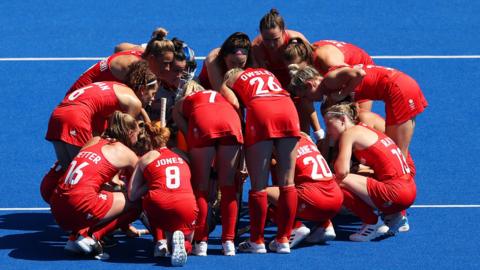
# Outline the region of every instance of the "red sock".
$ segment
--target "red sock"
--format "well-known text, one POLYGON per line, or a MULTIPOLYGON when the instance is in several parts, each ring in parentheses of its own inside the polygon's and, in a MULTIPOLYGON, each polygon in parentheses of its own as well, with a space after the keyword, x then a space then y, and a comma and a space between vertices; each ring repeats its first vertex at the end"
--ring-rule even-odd
POLYGON ((278 229, 276 237, 276 241, 283 243, 288 242, 290 237, 295 218, 298 198, 297 193, 295 186, 285 186, 280 188, 280 194, 278 202, 278 210, 276 214, 276 217, 278 229))
POLYGON ((111 221, 106 223, 99 226, 92 227, 89 231, 89 235, 94 235, 97 240, 101 239, 106 235, 112 232, 118 228, 121 228, 127 226, 134 221, 140 216, 141 212, 141 208, 134 207, 121 214, 116 218, 111 221))
POLYGON ((152 228, 153 231, 151 232, 155 242, 160 241, 158 240, 166 239, 165 235, 163 230, 159 228, 152 228))
POLYGON ((188 255, 190 255, 192 250, 192 245, 190 241, 186 240, 185 241, 185 249, 188 255))
POLYGON ((293 229, 296 229, 301 227, 304 226, 303 223, 298 220, 295 220, 294 224, 293 225, 293 229))
MULTIPOLYGON (((277 224, 276 219, 276 206, 272 205, 269 205, 267 213, 267 219, 275 224, 277 224)), ((293 229, 296 229, 304 225, 303 224, 303 223, 298 220, 295 220, 293 227, 293 229)))
POLYGON ((368 205, 360 198, 351 192, 343 188, 341 189, 343 193, 344 197, 343 204, 361 219, 363 223, 368 224, 376 224, 378 220, 378 216, 374 212, 372 208, 368 205))
POLYGON ((50 203, 50 199, 53 193, 53 192, 57 186, 60 179, 64 174, 65 172, 59 162, 57 161, 51 168, 43 178, 40 187, 40 192, 42 197, 45 202, 50 203))
POLYGON ((233 241, 235 237, 235 227, 237 218, 238 210, 238 204, 236 196, 236 190, 235 186, 226 186, 220 187, 221 193, 221 211, 222 233, 222 242, 229 240, 233 241))
POLYGON ((197 241, 207 241, 208 237, 208 226, 206 223, 208 212, 208 191, 195 191, 195 195, 197 204, 199 210, 196 222, 196 226, 194 236, 194 240, 197 241))
POLYGON ((276 225, 277 223, 276 218, 276 214, 277 210, 275 205, 268 205, 267 214, 267 219, 276 225))
POLYGON ((266 218, 267 210, 267 193, 264 191, 249 191, 249 199, 248 203, 249 207, 250 223, 250 241, 257 243, 264 243, 264 239, 263 236, 266 218))

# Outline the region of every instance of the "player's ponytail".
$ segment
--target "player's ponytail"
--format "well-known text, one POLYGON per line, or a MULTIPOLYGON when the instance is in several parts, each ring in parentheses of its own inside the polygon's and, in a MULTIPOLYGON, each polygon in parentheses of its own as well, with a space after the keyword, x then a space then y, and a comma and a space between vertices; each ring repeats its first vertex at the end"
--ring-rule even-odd
POLYGON ((162 127, 162 123, 159 121, 152 121, 154 122, 149 122, 145 123, 145 129, 146 133, 150 138, 152 145, 153 148, 165 147, 166 146, 171 134, 170 130, 166 127, 162 127))
POLYGON ((313 49, 311 45, 307 43, 302 39, 297 37, 298 38, 292 38, 288 43, 285 49, 283 56, 285 60, 289 63, 293 62, 293 60, 299 59, 301 63, 302 62, 306 62, 310 65, 312 63, 312 59, 313 49))
POLYGON ((291 76, 291 79, 289 87, 288 87, 291 92, 296 93, 300 91, 305 91, 307 87, 307 82, 321 76, 315 68, 311 66, 306 66, 302 68, 295 64, 291 64, 288 68, 289 68, 289 72, 291 76))
POLYGON ((285 28, 285 25, 283 17, 282 17, 277 9, 273 8, 268 12, 270 13, 265 14, 260 21, 259 27, 260 31, 265 30, 271 29, 277 27, 279 27, 282 32, 285 28))
POLYGON ((108 121, 108 126, 102 135, 102 138, 106 138, 121 142, 128 147, 132 149, 133 145, 130 138, 130 133, 139 127, 135 119, 130 115, 119 111, 115 111, 111 116, 108 121))

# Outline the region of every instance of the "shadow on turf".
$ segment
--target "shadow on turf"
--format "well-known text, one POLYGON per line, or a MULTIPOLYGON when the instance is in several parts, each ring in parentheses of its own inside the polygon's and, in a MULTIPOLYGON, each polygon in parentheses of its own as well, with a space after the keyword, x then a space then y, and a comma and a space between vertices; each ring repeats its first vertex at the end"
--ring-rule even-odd
MULTIPOLYGON (((82 260, 90 260, 90 258, 83 256, 74 254, 64 251, 64 246, 67 240, 67 235, 56 224, 50 213, 18 213, 14 214, 0 215, 0 228, 1 232, 0 243, 0 250, 11 250, 8 255, 13 258, 26 260, 39 261, 82 260)), ((144 236, 137 238, 129 238, 123 235, 116 235, 115 238, 119 243, 115 246, 110 248, 106 248, 105 251, 110 254, 110 259, 104 262, 117 263, 122 263, 126 262, 158 264, 163 265, 163 260, 158 260, 153 258, 153 247, 151 235, 144 236)), ((170 261, 166 260, 166 265, 170 265, 170 261)))

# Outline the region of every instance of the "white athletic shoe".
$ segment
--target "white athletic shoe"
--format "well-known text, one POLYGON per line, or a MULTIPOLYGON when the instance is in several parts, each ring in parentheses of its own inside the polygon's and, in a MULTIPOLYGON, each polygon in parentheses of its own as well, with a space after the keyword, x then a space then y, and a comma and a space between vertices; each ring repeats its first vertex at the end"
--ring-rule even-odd
POLYGON ((206 241, 200 241, 202 242, 194 243, 192 249, 192 254, 198 256, 207 256, 207 253, 208 245, 206 241))
POLYGON ((233 242, 233 241, 228 240, 222 243, 223 253, 226 256, 235 256, 235 246, 233 242))
POLYGON ((156 242, 154 249, 154 257, 169 257, 170 255, 168 248, 167 241, 166 239, 162 239, 156 242))
POLYGON ((306 242, 311 243, 324 243, 328 241, 334 240, 336 238, 336 234, 332 223, 330 221, 328 225, 326 228, 322 226, 318 226, 313 232, 312 231, 305 240, 306 242))
POLYGON ((407 232, 411 229, 410 228, 408 218, 407 216, 402 216, 404 217, 403 220, 403 225, 402 225, 398 228, 398 232, 402 233, 407 232))
POLYGON ((187 260, 187 253, 185 249, 185 238, 183 232, 178 230, 173 233, 172 240, 172 249, 171 262, 172 266, 182 266, 186 264, 187 260))
POLYGON ((407 217, 402 215, 401 212, 400 212, 389 215, 385 215, 384 220, 384 224, 378 229, 379 233, 383 234, 394 235, 397 233, 402 232, 408 232, 409 230, 408 218, 407 217))
POLYGON ((267 253, 267 251, 264 243, 258 244, 255 243, 250 241, 251 240, 247 240, 239 244, 238 249, 239 251, 244 252, 254 253, 258 254, 262 254, 267 253))
POLYGON ((382 224, 380 220, 375 224, 363 224, 360 230, 356 233, 350 235, 349 238, 351 241, 360 242, 367 242, 372 240, 382 235, 378 231, 382 224))
POLYGON ((89 254, 92 253, 93 249, 94 244, 95 246, 95 241, 93 238, 89 237, 85 237, 81 235, 80 234, 74 242, 79 250, 85 254, 89 254))
POLYGON ((290 248, 293 248, 303 241, 310 233, 310 229, 302 224, 302 226, 298 228, 292 230, 292 232, 289 240, 290 248))
POLYGON ((269 249, 274 252, 281 254, 289 254, 290 252, 290 246, 288 242, 284 243, 280 243, 275 239, 269 243, 269 249))

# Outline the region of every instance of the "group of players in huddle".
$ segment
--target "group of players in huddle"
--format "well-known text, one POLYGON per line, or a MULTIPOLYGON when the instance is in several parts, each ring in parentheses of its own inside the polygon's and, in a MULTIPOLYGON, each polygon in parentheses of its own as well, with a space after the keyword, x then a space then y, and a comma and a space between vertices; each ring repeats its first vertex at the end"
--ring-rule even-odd
POLYGON ((140 45, 124 43, 115 46, 115 53, 86 70, 69 90, 50 116, 46 138, 54 145, 57 161, 41 182, 41 192, 59 226, 70 234, 65 250, 101 258, 109 257, 103 250, 111 233, 119 228, 130 235, 142 234, 130 224, 140 217, 154 238, 154 256, 170 256, 173 266, 185 265, 187 254, 207 256, 209 228, 207 218, 212 199, 218 197, 222 228, 222 250, 225 255, 232 256, 237 252, 266 253, 264 228, 267 218, 278 226, 275 238, 267 245, 272 252, 287 253, 301 242, 322 243, 336 237, 332 220, 344 206, 360 218, 364 225, 348 237, 353 241, 369 241, 383 235, 409 231, 406 209, 416 200, 415 166, 408 149, 415 125, 415 119, 428 105, 415 80, 396 69, 377 66, 365 51, 349 43, 327 40, 310 43, 301 33, 287 29, 278 11, 273 9, 260 20, 260 34, 251 42, 247 34, 236 32, 229 36, 220 47, 212 50, 205 59, 199 75, 195 76, 196 64, 192 49, 179 38, 168 39, 166 30, 160 28, 154 31, 150 42, 140 45), (248 197, 251 237, 235 246, 240 187, 248 174, 251 185, 248 197), (384 101, 386 120, 371 111, 372 100, 384 101), (325 122, 326 132, 320 126, 313 102, 322 102, 321 114, 325 122), (309 229, 301 221, 317 224, 309 229))

